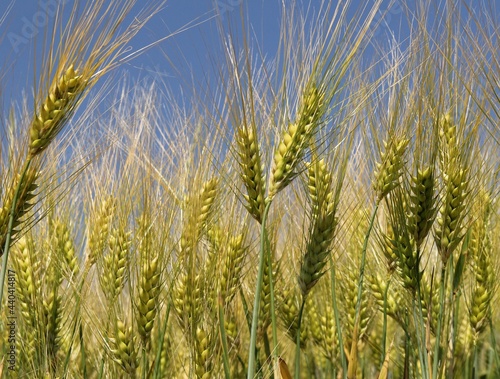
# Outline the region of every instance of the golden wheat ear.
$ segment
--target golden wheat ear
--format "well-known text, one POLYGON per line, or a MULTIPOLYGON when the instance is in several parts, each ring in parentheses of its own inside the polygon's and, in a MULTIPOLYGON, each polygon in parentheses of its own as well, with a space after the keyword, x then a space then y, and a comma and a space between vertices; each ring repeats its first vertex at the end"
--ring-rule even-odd
POLYGON ((69 67, 49 92, 45 100, 38 111, 29 129, 30 140, 29 145, 29 156, 35 156, 47 148, 63 127, 66 120, 73 110, 75 106, 76 101, 85 88, 85 80, 71 64, 69 67))
POLYGON ((120 319, 116 319, 116 336, 112 339, 113 345, 112 351, 114 360, 121 368, 124 372, 134 378, 136 374, 136 370, 139 365, 138 362, 136 345, 132 327, 127 327, 120 319))
POLYGON ((270 178, 269 191, 266 202, 271 202, 275 195, 287 186, 297 174, 296 170, 301 161, 303 156, 313 137, 318 131, 319 124, 324 114, 325 108, 325 94, 324 90, 313 85, 305 91, 295 122, 289 124, 288 128, 283 134, 282 138, 275 150, 273 165, 270 178))
POLYGON ((384 142, 385 151, 382 154, 380 163, 377 163, 377 169, 375 173, 374 188, 376 192, 378 201, 380 201, 388 195, 390 191, 391 191, 399 185, 399 180, 402 174, 402 169, 404 165, 404 153, 409 143, 409 139, 404 138, 388 142, 384 142))

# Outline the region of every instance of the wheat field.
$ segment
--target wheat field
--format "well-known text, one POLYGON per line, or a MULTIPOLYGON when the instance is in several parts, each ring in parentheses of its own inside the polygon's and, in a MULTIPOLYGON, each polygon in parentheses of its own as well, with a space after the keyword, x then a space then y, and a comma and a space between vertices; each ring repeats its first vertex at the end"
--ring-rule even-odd
POLYGON ((182 98, 159 77, 141 81, 128 80, 117 68, 141 53, 130 54, 128 44, 165 6, 165 1, 152 1, 136 15, 137 0, 115 1, 59 3, 60 12, 46 28, 43 58, 31 88, 14 88, 34 92, 34 103, 15 104, 1 113, 0 178, 0 253, 2 258, 0 296, 0 378, 296 378, 486 378, 500 378, 500 312, 497 308, 500 260, 500 91, 499 21, 494 2, 421 1, 413 11, 403 6, 411 23, 410 38, 403 43, 380 44, 372 26, 381 22, 381 0, 358 9, 353 2, 321 1, 305 13, 296 2, 283 2, 276 55, 264 57, 246 25, 245 4, 232 27, 217 19, 224 54, 216 58, 211 88, 194 88, 182 98), (233 38, 237 27, 243 38, 233 38))

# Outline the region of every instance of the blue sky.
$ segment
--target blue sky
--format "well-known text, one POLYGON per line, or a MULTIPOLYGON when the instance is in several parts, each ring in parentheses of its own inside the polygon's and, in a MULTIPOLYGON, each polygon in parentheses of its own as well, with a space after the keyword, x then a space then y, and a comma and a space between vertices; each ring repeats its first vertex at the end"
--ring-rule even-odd
MULTIPOLYGON (((240 10, 242 5, 247 19, 253 30, 260 49, 270 56, 274 56, 279 36, 279 13, 281 0, 169 0, 163 10, 155 16, 131 43, 132 49, 137 49, 163 37, 187 25, 194 25, 188 29, 170 38, 122 67, 133 78, 140 78, 159 72, 166 84, 174 90, 193 82, 198 83, 203 81, 211 69, 221 50, 220 39, 215 16, 217 7, 226 26, 231 22, 237 32, 240 21, 240 10)), ((20 98, 23 90, 28 94, 32 91, 34 78, 34 39, 42 40, 44 29, 41 25, 52 22, 50 7, 54 2, 65 2, 69 5, 73 0, 0 0, 0 17, 10 10, 0 26, 0 63, 4 73, 9 66, 8 74, 3 83, 3 101, 20 98)), ((409 33, 402 7, 398 0, 390 8, 388 0, 382 4, 381 11, 385 13, 384 23, 376 30, 377 39, 386 40, 388 34, 393 33, 399 38, 403 38, 409 33)), ((318 7, 321 0, 299 0, 297 5, 303 8, 307 6, 318 7)), ((362 3, 358 0, 354 0, 353 10, 362 3)), ((143 3, 139 1, 138 9, 143 3)))

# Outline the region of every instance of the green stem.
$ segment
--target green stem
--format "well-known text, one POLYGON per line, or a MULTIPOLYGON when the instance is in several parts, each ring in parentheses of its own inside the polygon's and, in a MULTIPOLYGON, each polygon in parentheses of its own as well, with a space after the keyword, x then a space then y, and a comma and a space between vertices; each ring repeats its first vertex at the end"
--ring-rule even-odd
POLYGON ((295 367, 294 379, 299 379, 300 377, 300 354, 301 350, 300 345, 300 338, 301 326, 303 314, 303 312, 306 300, 306 296, 303 296, 301 305, 298 317, 298 325, 296 335, 296 346, 295 367))
POLYGON ((247 324, 249 332, 251 331, 251 321, 250 317, 247 303, 243 290, 242 286, 239 286, 239 290, 242 303, 243 309, 245 315, 245 319, 247 322, 247 324))
POLYGON ((148 370, 148 366, 146 350, 146 347, 143 343, 142 350, 142 379, 146 379, 147 372, 148 370))
POLYGON ((273 365, 277 363, 276 361, 279 355, 278 349, 277 326, 275 308, 274 282, 273 273, 272 257, 271 252, 270 245, 266 229, 264 229, 266 244, 268 264, 268 272, 270 283, 270 303, 271 316, 272 338, 273 343, 272 350, 272 355, 274 359, 273 365))
MULTIPOLYGON (((81 318, 80 307, 83 289, 84 283, 89 271, 91 267, 86 265, 83 273, 82 274, 81 282, 80 282, 78 290, 75 292, 76 298, 77 296, 75 307, 75 319, 71 333, 70 341, 74 341, 73 340, 76 334, 77 327, 81 322, 81 318)), ((64 369, 64 373, 63 377, 66 377, 67 373, 69 369, 69 365, 72 352, 72 346, 73 348, 72 342, 65 357, 64 369)))
MULTIPOLYGON (((418 306, 417 304, 418 316, 419 318, 415 320, 416 327, 421 331, 417 335, 417 339, 421 339, 421 344, 419 344, 419 348, 421 356, 420 358, 421 360, 423 377, 428 379, 430 372, 430 364, 428 358, 426 345, 426 341, 425 324, 422 309, 421 279, 420 274, 420 250, 417 246, 417 263, 416 267, 417 287, 417 296, 418 306)), ((431 315, 429 314, 427 319, 431 319, 431 315)), ((430 304, 432 301, 430 298, 430 304)))
POLYGON ((443 265, 441 273, 440 285, 439 292, 440 305, 439 309, 438 322, 436 334, 434 353, 433 369, 432 374, 432 379, 436 379, 437 375, 439 360, 439 355, 440 341, 442 329, 442 325, 444 310, 444 297, 446 278, 446 267, 447 266, 443 265))
MULTIPOLYGON (((264 333, 263 335, 263 339, 264 351, 266 355, 266 357, 270 358, 272 355, 271 349, 268 336, 267 333, 264 333)), ((272 364, 269 365, 272 366, 272 364)))
POLYGON ((449 366, 447 370, 448 374, 448 378, 452 378, 453 374, 455 371, 455 356, 457 335, 459 315, 461 294, 459 290, 455 296, 454 303, 453 321, 452 323, 453 327, 451 339, 452 341, 452 351, 450 355, 450 361, 449 366))
POLYGON ((335 267, 333 263, 333 259, 331 259, 330 266, 331 276, 331 280, 332 304, 334 313, 335 323, 336 328, 337 332, 339 347, 339 352, 342 368, 343 379, 347 379, 347 363, 345 355, 343 342, 342 331, 340 323, 340 319, 339 312, 337 304, 336 295, 336 278, 335 267))
MULTIPOLYGON (((405 379, 409 379, 410 377, 410 336, 408 331, 405 331, 405 356, 404 363, 403 378, 405 379)), ((408 315, 406 315, 405 318, 405 325, 409 325, 408 315)))
POLYGON ((366 262, 366 256, 369 237, 373 228, 374 221, 379 207, 380 202, 377 202, 371 216, 369 225, 364 241, 362 250, 361 261, 360 274, 359 278, 357 299, 356 308, 356 315, 355 319, 357 323, 359 317, 361 302, 362 290, 364 278, 364 274, 366 262))
POLYGON ((498 371, 500 368, 500 359, 498 353, 496 339, 495 332, 492 320, 491 311, 491 307, 488 312, 489 315, 488 320, 489 318, 490 333, 491 343, 494 355, 495 356, 496 368, 498 371))
POLYGON ((2 264, 0 275, 0 312, 3 304, 4 285, 7 271, 7 267, 8 259, 12 237, 12 233, 16 210, 22 184, 32 162, 32 158, 28 158, 25 163, 23 168, 21 172, 21 176, 14 193, 13 202, 10 211, 6 239, 3 251, 2 264))
MULTIPOLYGON (((362 290, 363 285, 365 268, 366 264, 366 256, 369 238, 370 235, 373 228, 374 222, 379 206, 380 202, 378 200, 371 216, 369 226, 364 240, 361 257, 360 274, 359 273, 358 291, 357 296, 356 309, 354 323, 355 327, 359 321, 361 304, 362 290)), ((353 344, 356 343, 353 339, 353 344)))
POLYGON ((389 279, 386 286, 384 293, 383 315, 383 323, 382 338, 381 359, 382 364, 380 368, 381 371, 382 369, 385 361, 386 355, 386 349, 387 327, 387 301, 388 291, 390 284, 390 279, 389 279))
POLYGON ((260 301, 264 269, 264 263, 265 259, 264 255, 265 251, 265 225, 271 202, 268 202, 264 211, 262 222, 261 235, 261 245, 259 255, 259 262, 258 273, 254 303, 250 340, 248 364, 247 379, 253 379, 255 372, 256 353, 255 355, 258 320, 260 301))
POLYGON ((156 360, 154 370, 154 378, 156 379, 160 378, 162 373, 160 371, 161 354, 162 350, 168 325, 169 316, 171 305, 171 301, 169 301, 167 305, 167 308, 164 322, 160 337, 158 350, 156 356, 156 360))
POLYGON ((465 365, 464 374, 465 372, 464 378, 470 378, 470 361, 471 359, 470 354, 465 360, 465 365))
POLYGON ((86 355, 84 343, 83 328, 83 326, 80 322, 79 329, 80 349, 81 358, 82 372, 83 378, 85 379, 89 376, 87 374, 86 361, 86 355))
MULTIPOLYGON (((421 368, 422 372, 422 378, 428 378, 428 367, 425 362, 426 362, 424 358, 427 355, 424 353, 425 345, 425 338, 423 338, 424 333, 422 329, 424 324, 422 321, 422 319, 417 316, 417 307, 416 303, 414 298, 412 302, 413 313, 414 323, 415 321, 416 336, 418 347, 418 354, 421 368)), ((418 301, 420 301, 420 296, 418 296, 418 301)))
POLYGON ((472 373, 471 378, 473 379, 477 379, 477 372, 476 368, 478 363, 478 353, 477 340, 475 340, 474 343, 474 347, 472 359, 472 373))
MULTIPOLYGON (((106 354, 104 353, 103 352, 102 357, 100 367, 98 375, 98 379, 102 379, 104 374, 104 370, 105 360, 106 354)), ((108 315, 106 323, 105 332, 106 330, 106 335, 109 335, 110 331, 110 326, 112 314, 112 312, 108 312, 108 315)), ((109 308, 113 308, 113 309, 115 308, 111 307, 109 308)))
POLYGON ((223 352, 223 361, 225 376, 226 379, 230 379, 231 377, 230 372, 230 368, 228 350, 226 332, 225 333, 224 311, 223 302, 221 297, 219 293, 218 301, 219 315, 219 321, 220 335, 222 344, 223 352))
MULTIPOLYGON (((451 337, 451 332, 450 328, 452 324, 453 320, 453 313, 454 281, 455 271, 454 262, 452 258, 448 259, 449 266, 447 270, 446 284, 450 290, 448 294, 445 290, 445 296, 449 296, 445 301, 445 308, 446 304, 450 304, 452 308, 451 312, 447 313, 443 311, 444 323, 445 328, 446 326, 445 342, 442 355, 443 361, 439 370, 438 377, 440 378, 444 377, 444 373, 446 368, 446 360, 449 355, 448 353, 449 347, 449 341, 451 337)), ((446 285, 445 288, 446 291, 446 285)))

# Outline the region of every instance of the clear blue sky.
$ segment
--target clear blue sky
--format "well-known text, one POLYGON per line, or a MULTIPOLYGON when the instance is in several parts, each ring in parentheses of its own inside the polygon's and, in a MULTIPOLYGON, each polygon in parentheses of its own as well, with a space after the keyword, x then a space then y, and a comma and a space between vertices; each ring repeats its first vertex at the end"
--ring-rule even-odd
MULTIPOLYGON (((165 7, 139 34, 131 43, 132 49, 137 49, 169 34, 190 23, 199 25, 174 36, 131 62, 123 66, 121 70, 127 70, 132 78, 145 76, 153 72, 160 72, 167 85, 175 89, 189 81, 202 82, 208 70, 213 69, 210 62, 220 54, 220 41, 214 16, 216 5, 222 14, 223 22, 232 22, 238 30, 240 15, 240 4, 243 4, 246 15, 253 29, 261 50, 270 56, 274 55, 279 35, 279 12, 281 0, 170 0, 165 7), (167 56, 180 71, 176 72, 164 56, 167 56)), ((53 21, 48 8, 51 2, 66 2, 69 6, 73 0, 0 0, 0 18, 12 7, 0 26, 0 69, 11 66, 8 77, 3 79, 3 102, 20 97, 23 90, 30 94, 33 87, 33 70, 34 56, 32 31, 28 25, 41 24, 53 21), (44 20, 43 13, 48 14, 44 20)), ((389 7, 389 0, 381 6, 381 11, 385 13, 385 22, 377 29, 377 38, 386 39, 388 34, 392 33, 402 38, 406 37, 408 30, 400 1, 389 7)), ((319 6, 320 0, 298 0, 298 5, 304 8, 308 5, 319 6)), ((43 27, 35 26, 39 40, 43 35, 43 27)), ((361 0, 354 0, 353 9, 361 4, 361 0)), ((143 5, 140 0, 138 8, 143 5)), ((371 5, 374 0, 368 0, 371 5)))

